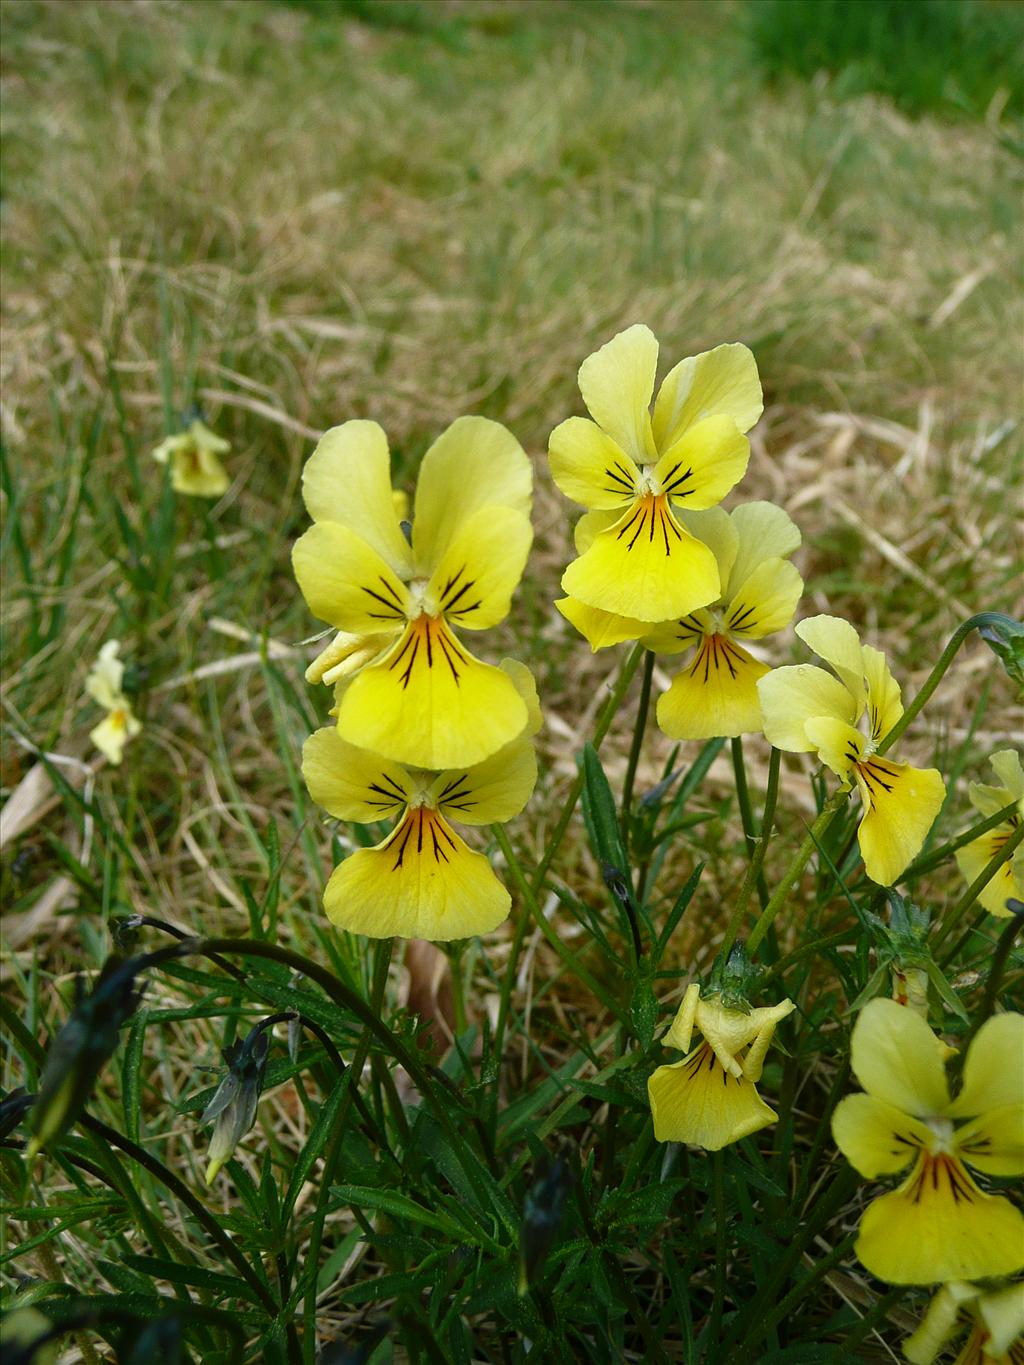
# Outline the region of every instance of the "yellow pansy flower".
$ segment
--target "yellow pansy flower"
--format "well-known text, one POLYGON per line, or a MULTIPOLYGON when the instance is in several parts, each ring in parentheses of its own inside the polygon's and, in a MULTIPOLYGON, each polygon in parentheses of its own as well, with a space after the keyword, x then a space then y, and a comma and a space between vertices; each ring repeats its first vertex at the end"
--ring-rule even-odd
POLYGON ((945 786, 937 769, 922 770, 875 755, 877 747, 903 713, 900 690, 881 651, 862 645, 852 625, 838 618, 821 614, 798 623, 795 633, 833 668, 837 677, 813 665, 777 668, 757 682, 766 738, 774 747, 791 752, 813 752, 847 784, 855 779, 864 809, 859 829, 859 842, 868 878, 882 885, 892 885, 920 850, 945 798, 945 786), (868 725, 867 735, 856 728, 866 713, 868 725))
POLYGON ((925 1316, 917 1330, 903 1344, 903 1355, 913 1365, 931 1365, 942 1350, 965 1326, 970 1328, 969 1337, 952 1365, 1024 1365, 1024 1281, 986 1292, 980 1286, 954 1281, 943 1286, 933 1298, 925 1316))
POLYGON ((949 1050, 920 1015, 889 999, 874 999, 863 1008, 852 1033, 851 1068, 866 1092, 842 1099, 832 1119, 833 1136, 842 1153, 868 1179, 912 1169, 899 1189, 875 1199, 864 1212, 855 1249, 859 1259, 874 1276, 894 1284, 918 1284, 1009 1275, 1024 1267, 1024 1217, 1005 1197, 982 1192, 966 1168, 1001 1177, 1024 1174, 1024 1015, 1007 1013, 987 1019, 971 1043, 965 1061, 963 1086, 956 1100, 950 1099, 944 1067, 949 1050))
POLYGON ((774 1122, 777 1115, 762 1099, 755 1088, 777 1023, 796 1008, 789 999, 775 1006, 744 1011, 725 1007, 717 996, 702 1000, 698 983, 689 985, 675 1019, 662 1041, 686 1054, 682 1061, 657 1068, 647 1082, 656 1140, 688 1143, 714 1152, 774 1122), (689 1051, 694 1028, 702 1034, 704 1041, 689 1051))
POLYGON ((421 464, 410 537, 404 534, 392 493, 387 439, 379 424, 353 420, 326 432, 304 468, 302 492, 314 523, 292 550, 295 576, 312 612, 344 633, 313 666, 325 681, 350 676, 339 703, 337 721, 340 738, 395 761, 430 770, 478 763, 514 738, 527 723, 526 706, 505 672, 477 660, 458 639, 453 626, 478 631, 503 620, 524 567, 533 535, 529 518, 532 472, 521 446, 505 428, 480 416, 458 418, 431 446, 421 464))
POLYGON ((532 737, 542 720, 530 671, 514 661, 505 661, 502 669, 522 701, 529 718, 521 735, 481 763, 434 772, 407 767, 350 745, 333 726, 317 730, 303 748, 303 774, 312 797, 335 818, 362 823, 400 817, 388 837, 374 848, 356 850, 334 869, 324 893, 324 908, 337 927, 372 937, 396 936, 444 941, 490 932, 507 916, 512 900, 483 855, 470 849, 449 822, 478 826, 507 821, 523 809, 536 783, 537 767, 532 737))
POLYGON ((727 344, 679 362, 664 379, 651 413, 659 347, 651 330, 640 324, 627 328, 585 360, 579 370, 579 389, 593 420, 573 416, 554 429, 548 442, 553 480, 565 495, 589 509, 576 526, 577 557, 562 577, 563 590, 583 605, 653 623, 683 616, 715 600, 722 589, 714 553, 688 531, 677 515, 677 509, 697 510, 715 507, 746 472, 750 446, 745 436, 764 410, 754 355, 742 344, 727 344))
MULTIPOLYGON (((983 817, 993 816, 1013 801, 1018 808, 1006 820, 956 851, 957 863, 968 884, 972 884, 1024 820, 1024 772, 1019 754, 1012 750, 1002 750, 992 755, 989 761, 1003 784, 997 787, 971 782, 968 792, 970 801, 983 817)), ((1005 904, 1009 898, 1024 900, 1024 844, 1006 861, 978 897, 980 904, 992 914, 1002 917, 1011 915, 1005 904)))
POLYGON ((121 764, 125 745, 142 730, 141 722, 133 715, 131 704, 123 691, 124 664, 119 657, 120 643, 116 640, 109 640, 102 646, 97 660, 85 679, 85 689, 91 697, 107 710, 107 717, 90 731, 90 740, 113 765, 121 764))
POLYGON ((210 430, 202 420, 194 419, 186 430, 165 439, 153 452, 153 457, 158 463, 171 465, 171 483, 175 491, 187 495, 212 498, 221 496, 229 486, 229 479, 219 457, 230 450, 230 444, 210 430))

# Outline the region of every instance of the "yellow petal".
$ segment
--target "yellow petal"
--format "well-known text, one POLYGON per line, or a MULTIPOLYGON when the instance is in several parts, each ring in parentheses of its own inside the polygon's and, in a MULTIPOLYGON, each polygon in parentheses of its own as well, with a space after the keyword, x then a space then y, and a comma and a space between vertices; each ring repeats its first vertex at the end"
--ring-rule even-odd
POLYGON ((503 425, 480 416, 467 416, 456 419, 428 450, 422 462, 415 496, 412 541, 420 575, 429 578, 462 524, 487 505, 503 506, 529 518, 532 488, 532 465, 517 440, 503 425))
POLYGON ((580 391, 594 421, 637 463, 654 460, 656 452, 651 432, 650 404, 653 393, 658 355, 658 343, 650 329, 638 323, 618 334, 583 362, 578 375, 580 391))
POLYGON ((293 571, 311 613, 347 632, 361 634, 396 630, 404 626, 408 612, 412 610, 408 589, 379 553, 353 532, 337 523, 327 521, 316 523, 299 538, 292 550, 293 571))
POLYGON ((102 706, 110 710, 120 704, 123 698, 122 689, 125 664, 119 658, 120 642, 114 638, 104 643, 92 668, 86 677, 84 685, 87 693, 102 706))
POLYGON ((765 738, 775 747, 790 752, 813 752, 817 745, 807 736, 806 725, 809 720, 819 717, 829 717, 849 724, 857 719, 858 708, 854 699, 840 681, 822 669, 812 665, 799 665, 774 669, 758 682, 758 691, 763 717, 765 738))
POLYGON ((1008 793, 1007 800, 1015 800, 1018 804, 1021 815, 1024 819, 1024 768, 1019 754, 1014 750, 995 751, 990 758, 990 763, 1008 793))
POLYGON ((506 673, 473 657, 442 620, 424 615, 411 622, 386 658, 361 670, 339 698, 337 723, 341 737, 400 763, 435 771, 481 762, 518 736, 527 724, 529 710, 506 673))
POLYGON ((126 706, 128 705, 113 708, 109 715, 90 731, 90 739, 96 748, 102 752, 111 764, 118 765, 122 762, 124 748, 129 740, 141 732, 142 725, 126 706))
POLYGON ((861 1175, 869 1178, 897 1173, 905 1168, 917 1155, 919 1150, 928 1146, 932 1134, 926 1126, 898 1109, 870 1095, 858 1094, 845 1097, 834 1111, 832 1122, 833 1138, 842 1153, 861 1175))
POLYGON ((1019 1365, 1024 1351, 1024 1281, 982 1295, 977 1302, 977 1312, 989 1337, 985 1347, 999 1365, 1011 1365, 1019 1365), (1017 1347, 1016 1354, 1011 1354, 1011 1349, 1017 1347))
POLYGON ((635 640, 650 630, 650 623, 604 611, 598 608, 588 606, 570 597, 555 600, 554 606, 587 640, 593 652, 630 640, 635 640))
POLYGON ((690 511, 683 507, 674 509, 681 525, 710 548, 715 557, 723 590, 729 581, 739 548, 739 538, 731 516, 722 507, 713 507, 698 511, 690 511))
POLYGON ((215 454, 227 454, 230 450, 230 442, 216 435, 203 421, 196 419, 191 422, 187 435, 202 449, 207 450, 215 454))
POLYGON ((855 1252, 862 1263, 875 1277, 893 1284, 924 1284, 955 1280, 972 1280, 1013 1274, 1024 1265, 1024 1218, 1006 1198, 984 1194, 955 1157, 921 1155, 903 1187, 873 1201, 863 1216, 855 1252))
POLYGON ((743 1076, 737 1077, 722 1069, 710 1044, 705 1042, 681 1062, 657 1068, 647 1081, 656 1141, 682 1142, 716 1151, 774 1122, 777 1114, 760 1098, 754 1083, 743 1076))
POLYGON ((543 717, 535 679, 529 668, 518 660, 507 658, 500 661, 499 667, 509 678, 527 708, 527 722, 523 735, 530 737, 536 735, 543 725, 543 717))
POLYGON ((707 417, 690 430, 660 458, 653 472, 659 488, 677 504, 689 510, 707 509, 716 506, 745 474, 749 459, 749 441, 739 431, 731 417, 707 417))
POLYGON ((674 678, 669 690, 657 700, 657 724, 672 739, 705 739, 715 737, 732 737, 761 730, 761 715, 756 681, 769 672, 768 666, 758 661, 738 645, 719 635, 703 636, 690 665, 674 678))
POLYGON ((495 625, 505 617, 510 609, 511 597, 523 573, 532 540, 532 530, 529 518, 519 511, 492 504, 481 509, 460 524, 438 562, 427 588, 427 596, 437 614, 466 629, 482 629, 495 625))
POLYGON ((323 435, 303 469, 302 486, 305 505, 314 522, 331 521, 345 527, 371 546, 401 576, 410 576, 412 563, 410 546, 401 530, 391 485, 390 457, 386 435, 376 421, 352 420, 330 429, 323 435))
POLYGON ((963 1085, 960 1093, 946 1111, 951 1117, 963 1118, 982 1114, 991 1109, 1024 1104, 1024 1015, 1016 1012, 1007 1012, 989 1017, 971 1042, 964 1064, 963 1085))
POLYGON ((978 1298, 980 1291, 976 1286, 955 1282, 942 1286, 932 1299, 925 1315, 915 1332, 902 1343, 903 1356, 914 1365, 931 1365, 944 1346, 956 1336, 961 1326, 960 1318, 962 1309, 978 1298))
POLYGON ((505 746, 490 758, 470 767, 443 771, 434 781, 430 790, 433 802, 448 819, 470 825, 483 825, 507 821, 519 813, 525 806, 536 784, 537 766, 534 746, 530 738, 519 738, 505 746))
POLYGON ((678 525, 664 497, 646 496, 638 502, 610 528, 599 533, 587 551, 567 567, 562 580, 564 591, 589 606, 650 622, 662 622, 688 613, 716 599, 720 588, 717 566, 712 552, 678 525))
POLYGON ((696 1023, 697 1011, 700 1004, 700 983, 692 982, 688 986, 675 1016, 663 1039, 665 1046, 673 1047, 684 1053, 689 1053, 693 1029, 696 1023))
POLYGON ((302 757, 303 776, 313 800, 336 818, 359 822, 370 822, 392 818, 412 799, 413 790, 408 775, 402 767, 345 741, 334 726, 315 731, 304 743, 302 757))
POLYGON ((739 581, 734 572, 733 581, 739 585, 728 592, 729 600, 723 615, 723 624, 730 634, 750 639, 758 639, 782 629, 792 620, 803 591, 803 580, 795 566, 782 558, 768 558, 759 563, 744 580, 739 581))
POLYGON ((670 371, 661 385, 654 410, 653 428, 658 450, 666 450, 689 429, 704 418, 713 415, 727 415, 743 433, 755 425, 763 410, 762 392, 753 353, 741 343, 728 343, 683 360, 670 371))
POLYGON ((823 614, 802 620, 795 628, 796 634, 820 657, 830 664, 858 703, 857 718, 861 714, 866 698, 863 652, 859 638, 853 626, 843 619, 823 614))
POLYGON ((435 810, 422 806, 410 810, 385 842, 373 849, 357 850, 334 870, 323 895, 328 918, 341 929, 377 938, 394 936, 445 941, 491 932, 506 917, 512 900, 483 855, 472 851, 435 810))
POLYGON ((787 559, 801 544, 801 535, 797 526, 781 507, 766 501, 754 501, 737 506, 731 513, 731 520, 738 537, 738 549, 729 584, 729 594, 734 593, 760 564, 769 559, 787 559))
POLYGON ((394 639, 394 632, 363 635, 338 632, 307 668, 304 675, 309 684, 322 683, 329 686, 343 678, 352 674, 390 647, 394 639))
POLYGON ((893 677, 884 654, 870 646, 863 646, 862 651, 863 668, 871 739, 877 744, 889 732, 903 714, 899 685, 893 677))
POLYGON ((935 769, 922 770, 884 758, 872 758, 856 766, 855 772, 864 807, 858 838, 867 876, 880 885, 888 886, 894 883, 920 851, 945 799, 945 786, 940 773, 935 769))
POLYGON ((596 509, 620 508, 632 501, 640 484, 640 473, 633 459, 595 423, 581 417, 571 417, 554 429, 549 440, 549 455, 552 478, 564 495, 586 507, 596 509))
MULTIPOLYGON (((955 1151, 965 1163, 986 1174, 1001 1177, 1014 1177, 1024 1175, 1024 1104, 1016 1103, 989 1110, 955 1132, 955 1151)), ((1015 1068, 1019 1073, 1022 1054, 1018 1052, 1014 1060, 1015 1068)))
POLYGON ((578 554, 583 554, 593 543, 598 533, 608 529, 621 519, 621 510, 598 510, 585 513, 576 521, 573 534, 575 547, 578 554))
MULTIPOLYGON (((970 885, 979 877, 993 857, 999 852, 1015 831, 1015 827, 1008 823, 998 826, 956 851, 956 861, 965 880, 970 885)), ((1018 857, 1003 863, 978 897, 979 902, 989 913, 1001 917, 1009 917, 1011 913, 1006 904, 1010 898, 1024 900, 1024 879, 1018 871, 1018 857)), ((1005 800, 996 809, 1001 809, 1009 802, 1005 800)))
POLYGON ((189 496, 210 497, 220 497, 229 486, 230 480, 217 454, 194 444, 178 449, 171 455, 171 484, 175 491, 189 496))
POLYGON ((898 1110, 922 1118, 944 1114, 949 1101, 944 1065, 947 1052, 945 1046, 918 1014, 890 999, 877 998, 868 1002, 859 1015, 852 1034, 851 1061, 853 1071, 863 1088, 871 1095, 898 1110))
POLYGON ((867 748, 866 738, 852 726, 843 721, 828 717, 816 717, 806 722, 805 731, 822 761, 845 782, 849 779, 855 765, 861 761, 867 748))
POLYGON ((987 817, 997 814, 1009 806, 1014 798, 1006 787, 996 787, 982 783, 970 782, 968 788, 968 795, 972 804, 983 816, 987 817))
POLYGON ((712 995, 697 1002, 696 1024, 714 1051, 721 1066, 735 1076, 744 1075, 753 1082, 760 1078, 760 1067, 777 1024, 795 1010, 795 1004, 787 999, 773 1006, 742 1010, 724 1005, 720 996, 712 995), (751 1043, 750 1053, 741 1059, 741 1050, 751 1043))

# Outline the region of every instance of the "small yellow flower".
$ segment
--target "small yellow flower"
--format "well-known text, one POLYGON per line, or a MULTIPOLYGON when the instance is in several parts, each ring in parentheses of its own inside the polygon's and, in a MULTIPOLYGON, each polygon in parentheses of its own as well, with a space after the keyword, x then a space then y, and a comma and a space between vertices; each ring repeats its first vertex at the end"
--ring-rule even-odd
POLYGON ((648 1087, 656 1140, 688 1143, 714 1152, 776 1121, 776 1113, 763 1101, 755 1088, 777 1023, 796 1008, 790 999, 771 1007, 744 1011, 725 1007, 717 996, 702 1001, 698 983, 689 985, 678 1012, 663 1041, 687 1054, 680 1062, 659 1067, 649 1078, 648 1087), (694 1027, 703 1035, 704 1041, 689 1052, 694 1027))
POLYGON ((507 821, 523 809, 536 783, 537 769, 532 736, 542 723, 533 679, 524 665, 506 660, 501 667, 521 698, 529 718, 522 735, 479 764, 433 772, 410 768, 349 745, 333 726, 317 730, 303 748, 303 774, 313 799, 337 819, 366 823, 399 816, 396 826, 379 846, 353 851, 333 872, 323 895, 328 918, 339 928, 373 937, 395 936, 444 941, 490 932, 507 916, 512 900, 484 856, 470 849, 448 822, 479 826, 507 821))
POLYGON ((564 571, 562 589, 582 605, 655 624, 684 616, 714 601, 722 590, 715 554, 685 528, 676 511, 714 508, 745 473, 750 453, 746 434, 764 410, 755 360, 746 346, 731 343, 680 361, 664 379, 651 414, 659 345, 648 327, 634 324, 584 360, 579 372, 580 392, 593 420, 571 417, 552 431, 549 448, 552 476, 563 494, 589 509, 576 526, 577 559, 564 571))
POLYGON ((102 646, 97 660, 85 681, 85 689, 94 700, 107 710, 108 716, 90 731, 90 739, 113 765, 121 764, 125 745, 142 730, 142 724, 133 714, 130 702, 123 692, 124 663, 118 658, 120 646, 118 640, 109 640, 102 646))
POLYGON ((814 752, 846 784, 855 779, 864 806, 858 838, 868 878, 882 885, 892 885, 919 851, 943 803, 946 788, 937 769, 922 770, 875 755, 879 744, 903 713, 900 690, 881 651, 862 645, 852 625, 838 618, 821 614, 798 623, 795 633, 834 669, 837 677, 813 665, 778 668, 757 682, 766 739, 777 748, 792 752, 814 752), (865 712, 869 723, 866 736, 856 728, 865 712))
POLYGON ((167 438, 153 451, 153 457, 158 463, 171 465, 171 483, 175 491, 186 495, 213 498, 221 496, 229 486, 229 479, 219 457, 230 450, 230 443, 214 434, 200 419, 194 419, 186 430, 167 438))
MULTIPOLYGON (((998 787, 972 782, 969 787, 969 800, 983 817, 993 816, 1013 801, 1018 808, 1006 820, 957 851, 956 857, 961 873, 971 885, 1024 820, 1024 769, 1019 755, 1014 750, 1002 750, 992 755, 989 761, 1003 784, 998 787)), ((1002 917, 1011 915, 1005 904, 1009 898, 1024 900, 1024 844, 1004 863, 979 896, 979 903, 992 914, 1002 917)))
POLYGON ((384 431, 371 421, 350 421, 325 433, 303 471, 303 493, 314 524, 294 545, 292 566, 311 611, 343 632, 311 666, 312 677, 346 685, 338 691, 337 725, 341 739, 396 762, 432 770, 476 763, 496 752, 525 728, 527 708, 506 673, 473 657, 452 628, 475 630, 491 627, 505 618, 533 539, 529 517, 532 471, 524 451, 505 428, 480 416, 458 418, 434 443, 423 458, 408 539, 391 489, 389 452, 384 431))
POLYGON ((934 1297, 920 1326, 903 1344, 903 1355, 913 1365, 931 1365, 943 1348, 966 1327, 970 1328, 969 1336, 953 1365, 1020 1365, 1024 1360, 1024 1281, 987 1291, 976 1285, 954 1281, 943 1286, 934 1297))
POLYGON ((920 1015, 889 999, 874 999, 864 1007, 853 1030, 851 1062, 854 1073, 866 1092, 844 1098, 836 1109, 832 1124, 834 1140, 852 1165, 867 1179, 912 1169, 899 1189, 875 1199, 864 1212, 855 1251, 872 1275, 894 1284, 919 1284, 1010 1275, 1024 1267, 1024 1216, 1003 1196, 983 1193, 967 1170, 968 1165, 985 1174, 1003 1177, 1024 1174, 1024 1014, 1007 1013, 988 1019, 973 1039, 965 1060, 963 1086, 956 1100, 950 1098, 944 1067, 949 1051, 920 1015))

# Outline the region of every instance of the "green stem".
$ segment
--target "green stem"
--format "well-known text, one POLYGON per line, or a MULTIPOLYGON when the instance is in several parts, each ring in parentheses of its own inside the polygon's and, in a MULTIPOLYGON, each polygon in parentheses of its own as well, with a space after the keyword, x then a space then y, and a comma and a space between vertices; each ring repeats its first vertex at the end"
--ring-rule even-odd
POLYGON ((764 1316, 759 1318, 756 1329, 746 1340, 751 1344, 745 1348, 741 1346, 740 1350, 730 1357, 732 1365, 745 1365, 752 1359, 757 1359, 753 1349, 792 1309, 805 1300, 812 1287, 849 1254, 857 1237, 855 1232, 849 1234, 826 1255, 814 1264, 806 1276, 764 1316))
MULTIPOLYGON (((758 887, 763 910, 767 907, 769 900, 763 876, 763 866, 773 826, 778 797, 781 761, 781 752, 773 746, 770 757, 764 809, 759 837, 754 839, 751 858, 746 875, 728 922, 720 951, 721 957, 727 957, 734 943, 742 923, 754 886, 758 887)), ((739 754, 739 770, 743 767, 742 750, 739 754)), ((737 773, 737 784, 739 789, 739 773, 737 773)), ((746 818, 743 825, 746 831, 747 825, 746 818)), ((734 748, 734 763, 736 759, 736 752, 734 748)))
POLYGON ((881 742, 876 751, 880 755, 886 753, 910 725, 931 696, 948 669, 963 642, 972 631, 991 623, 996 624, 1013 623, 1004 613, 982 612, 970 618, 956 629, 928 678, 898 721, 881 742))
POLYGON ((635 780, 649 711, 655 655, 653 651, 645 650, 640 694, 624 783, 621 808, 621 823, 624 846, 628 852, 630 844, 630 816, 635 780))
POLYGON ((727 1281, 726 1250, 726 1217, 723 1151, 717 1150, 712 1153, 713 1188, 715 1211, 715 1245, 714 1294, 709 1323, 706 1359, 717 1359, 724 1305, 725 1290, 727 1281))
POLYGON ((933 952, 957 928, 963 916, 1000 869, 1013 855, 1024 839, 1024 824, 1020 824, 1005 841, 946 917, 933 942, 933 952))
POLYGON ((996 813, 968 829, 939 848, 913 862, 901 876, 899 880, 903 882, 924 874, 940 864, 961 848, 1003 823, 1008 823, 1017 811, 1017 802, 1011 802, 996 813))
POLYGON ((747 951, 752 957, 819 844, 822 837, 850 795, 849 790, 840 789, 828 800, 812 825, 785 873, 759 917, 747 942, 747 951))
POLYGON ((962 1066, 971 1043, 986 1020, 992 1015, 999 996, 999 990, 1016 935, 1024 925, 1024 916, 1014 913, 1000 933, 989 970, 984 994, 980 1005, 975 1014, 967 1036, 959 1047, 954 1062, 954 1068, 957 1062, 962 1066))

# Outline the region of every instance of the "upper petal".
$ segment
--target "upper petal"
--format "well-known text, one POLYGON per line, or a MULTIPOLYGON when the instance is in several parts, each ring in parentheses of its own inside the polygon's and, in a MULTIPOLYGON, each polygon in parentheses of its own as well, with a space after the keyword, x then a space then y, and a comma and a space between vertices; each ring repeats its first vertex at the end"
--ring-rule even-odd
POLYGON ((315 523, 297 541, 292 552, 293 570, 301 591, 312 613, 342 630, 357 634, 369 634, 398 628, 404 624, 411 607, 411 600, 406 586, 381 555, 359 536, 336 522, 324 521, 315 523))
POLYGON ((990 764, 1008 792, 1008 800, 1016 800, 1020 813, 1024 818, 1024 767, 1018 752, 1011 749, 994 752, 990 758, 990 764))
POLYGON ((773 746, 791 752, 813 752, 817 745, 807 736, 806 725, 811 718, 826 716, 851 724, 857 717, 857 706, 855 700, 843 684, 824 670, 812 665, 799 665, 774 669, 757 683, 765 737, 773 746))
POLYGON ((851 1062, 854 1073, 865 1090, 876 1098, 906 1113, 922 1118, 945 1114, 949 1099, 944 1064, 947 1049, 919 1014, 893 1000, 877 998, 870 1001, 859 1014, 851 1039, 851 1062))
POLYGON ((766 501, 753 501, 738 505, 731 513, 731 520, 737 534, 738 548, 728 588, 730 594, 749 577, 758 565, 769 559, 787 559, 801 544, 801 532, 783 508, 766 501))
POLYGON ((497 504, 529 517, 532 491, 532 465, 516 438, 503 425, 480 416, 466 416, 456 419, 432 445, 422 460, 415 496, 412 541, 417 568, 424 577, 432 574, 462 524, 487 505, 497 504))
POLYGON ((1024 1015, 1015 1011, 991 1016, 982 1026, 972 1041, 965 1059, 962 1090, 946 1111, 950 1116, 962 1118, 982 1114, 990 1109, 1024 1104, 1024 1015))
POLYGON ((722 507, 713 507, 698 511, 690 511, 682 507, 676 507, 676 514, 681 525, 710 548, 715 556, 723 589, 728 582, 738 552, 739 538, 731 516, 722 507))
POLYGON ((385 432, 375 421, 351 420, 326 431, 303 468, 302 482, 303 496, 308 512, 315 522, 332 521, 347 528, 373 547, 399 575, 408 576, 411 569, 411 551, 400 525, 393 498, 388 445, 385 432))
POLYGON ((555 483, 566 496, 590 509, 620 508, 635 497, 640 481, 640 473, 633 459, 615 441, 593 422, 580 417, 571 417, 554 429, 549 439, 550 468, 555 483))
POLYGON ((660 388, 654 410, 653 425, 654 437, 659 450, 666 450, 689 429, 705 417, 719 415, 730 416, 742 433, 755 425, 763 410, 763 397, 755 360, 751 351, 740 343, 726 343, 706 352, 682 360, 666 376, 660 388))
POLYGON ((884 758, 874 757, 858 764, 855 773, 864 806, 864 813, 859 829, 858 839, 868 877, 879 885, 890 886, 899 878, 920 851, 945 799, 945 786, 940 773, 935 769, 922 770, 884 758))
POLYGON ((749 460, 749 441, 740 432, 731 417, 717 416, 704 419, 684 434, 659 460, 652 474, 659 486, 673 501, 689 510, 707 509, 716 506, 745 474, 749 460))
POLYGON ((582 397, 594 421, 637 463, 652 461, 656 455, 651 429, 650 405, 654 387, 658 355, 658 343, 650 329, 641 324, 636 324, 619 333, 582 363, 578 377, 582 397))
POLYGON ((824 614, 802 620, 795 628, 796 634, 820 657, 830 664, 858 703, 858 718, 866 699, 862 646, 856 631, 850 623, 840 618, 824 614))
POLYGON ((392 818, 411 800, 412 787, 404 767, 345 741, 334 726, 316 730, 304 743, 302 755, 302 774, 313 800, 336 818, 364 823, 392 818))

